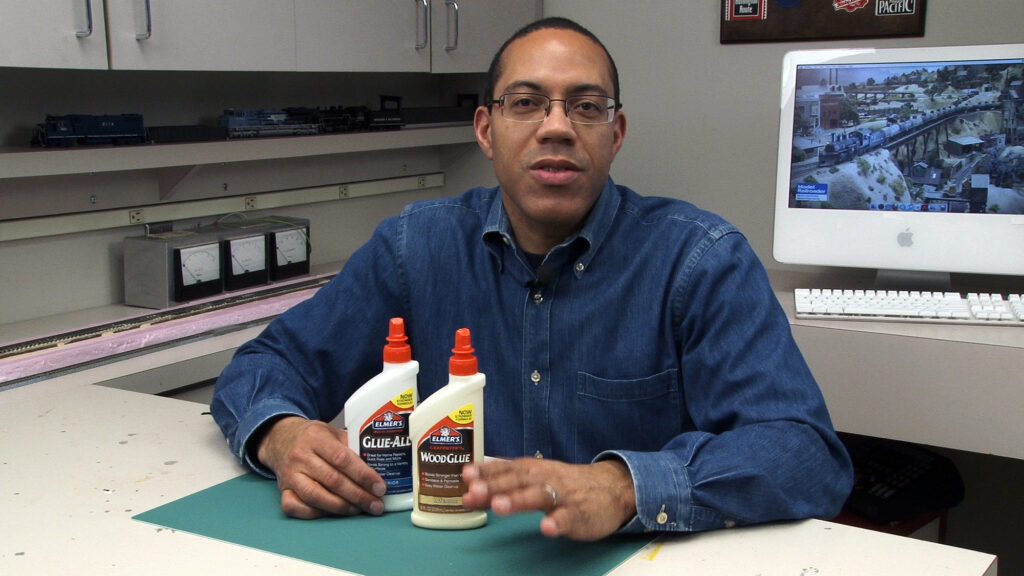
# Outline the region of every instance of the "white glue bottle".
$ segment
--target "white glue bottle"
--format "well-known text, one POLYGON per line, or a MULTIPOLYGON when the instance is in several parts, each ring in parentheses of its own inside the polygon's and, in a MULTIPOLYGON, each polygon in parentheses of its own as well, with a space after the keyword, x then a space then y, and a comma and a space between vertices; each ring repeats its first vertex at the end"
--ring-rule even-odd
POLYGON ((455 346, 449 364, 449 383, 422 402, 410 419, 410 437, 413 443, 413 476, 414 504, 411 518, 413 525, 434 529, 468 529, 483 526, 487 521, 487 512, 483 510, 470 510, 463 507, 462 496, 466 491, 466 485, 462 478, 462 469, 466 464, 484 461, 484 397, 485 375, 479 372, 469 330, 461 327, 455 334, 455 346))
POLYGON ((411 348, 407 343, 403 318, 391 318, 386 345, 383 350, 383 370, 358 389, 344 405, 344 419, 348 434, 348 446, 382 477, 388 487, 382 499, 386 511, 409 510, 412 506, 412 447, 409 434, 409 423, 418 399, 417 386, 418 362, 412 360, 411 348))

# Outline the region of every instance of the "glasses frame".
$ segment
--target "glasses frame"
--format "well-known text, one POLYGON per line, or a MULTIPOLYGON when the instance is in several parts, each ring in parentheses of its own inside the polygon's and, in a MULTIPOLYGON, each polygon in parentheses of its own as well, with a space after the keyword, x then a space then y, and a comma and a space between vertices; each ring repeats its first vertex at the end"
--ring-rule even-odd
POLYGON ((489 106, 497 104, 503 118, 512 122, 523 123, 540 123, 547 119, 555 102, 561 102, 566 117, 571 123, 581 125, 605 125, 613 122, 617 111, 622 108, 622 104, 615 98, 601 94, 581 94, 559 99, 551 98, 543 94, 528 92, 507 92, 495 99, 489 100, 485 103, 489 106), (544 114, 541 118, 529 120, 518 119, 503 115, 505 99, 510 96, 526 96, 537 97, 549 101, 544 109, 544 114), (576 99, 587 98, 605 98, 613 104, 605 109, 610 111, 607 121, 597 122, 588 122, 575 120, 570 114, 568 101, 576 99))

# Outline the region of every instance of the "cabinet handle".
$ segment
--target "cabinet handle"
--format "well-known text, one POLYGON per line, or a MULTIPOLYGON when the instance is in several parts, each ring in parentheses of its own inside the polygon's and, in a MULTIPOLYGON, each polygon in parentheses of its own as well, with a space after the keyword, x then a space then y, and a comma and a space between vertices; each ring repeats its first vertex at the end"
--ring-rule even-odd
POLYGON ((144 5, 145 21, 145 32, 138 32, 137 30, 135 37, 137 41, 146 40, 150 38, 152 34, 152 25, 150 4, 150 0, 144 0, 143 5, 144 5))
POLYGON ((93 23, 91 5, 91 0, 84 0, 85 10, 85 20, 86 28, 83 30, 77 30, 75 34, 77 38, 86 38, 92 35, 93 29, 93 23))
POLYGON ((454 38, 452 44, 446 44, 445 49, 447 51, 452 51, 458 49, 459 39, 459 6, 455 0, 445 0, 446 7, 451 8, 454 13, 454 38))
POLYGON ((422 38, 424 39, 420 42, 420 32, 421 28, 417 25, 417 30, 416 43, 414 47, 416 50, 420 50, 424 48, 429 44, 430 22, 430 15, 429 0, 414 0, 414 3, 421 4, 422 10, 423 20, 422 29, 423 33, 422 38))

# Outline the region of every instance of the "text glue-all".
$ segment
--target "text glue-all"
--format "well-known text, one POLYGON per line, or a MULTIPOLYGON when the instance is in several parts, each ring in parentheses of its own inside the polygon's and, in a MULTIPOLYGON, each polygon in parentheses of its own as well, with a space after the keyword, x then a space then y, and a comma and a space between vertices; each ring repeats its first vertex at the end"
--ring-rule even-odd
POLYGON ((462 496, 467 490, 462 478, 462 469, 466 464, 484 461, 484 397, 485 375, 479 372, 469 330, 461 327, 455 334, 455 346, 449 364, 449 383, 422 402, 410 419, 410 436, 413 442, 413 478, 414 503, 411 519, 416 526, 434 529, 466 529, 479 527, 487 523, 486 510, 472 510, 462 507, 462 496))
POLYGON ((412 445, 409 434, 410 419, 418 401, 417 382, 419 363, 412 359, 411 347, 407 343, 403 318, 391 318, 386 345, 383 350, 383 370, 364 384, 347 401, 344 408, 344 419, 348 434, 348 446, 380 475, 388 487, 382 499, 386 511, 409 510, 412 506, 412 445))

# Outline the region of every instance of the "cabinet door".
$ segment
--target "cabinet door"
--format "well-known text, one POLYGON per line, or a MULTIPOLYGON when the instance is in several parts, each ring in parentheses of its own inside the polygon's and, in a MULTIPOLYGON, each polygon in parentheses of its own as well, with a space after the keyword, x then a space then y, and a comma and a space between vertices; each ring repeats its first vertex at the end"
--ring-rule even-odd
POLYGON ((295 0, 297 66, 300 71, 326 71, 425 72, 430 71, 429 29, 429 0, 295 0))
POLYGON ((295 29, 294 0, 107 0, 110 54, 110 68, 117 69, 187 70, 290 71, 295 69, 295 29))
POLYGON ((107 69, 106 40, 104 5, 102 0, 0 0, 0 66, 99 69, 107 69))
POLYGON ((536 0, 431 0, 432 51, 431 71, 444 73, 459 72, 486 72, 495 53, 504 41, 521 27, 537 19, 541 14, 541 3, 536 0))

